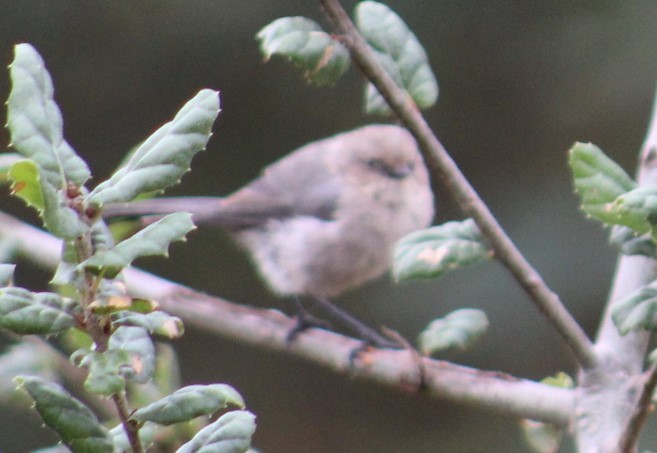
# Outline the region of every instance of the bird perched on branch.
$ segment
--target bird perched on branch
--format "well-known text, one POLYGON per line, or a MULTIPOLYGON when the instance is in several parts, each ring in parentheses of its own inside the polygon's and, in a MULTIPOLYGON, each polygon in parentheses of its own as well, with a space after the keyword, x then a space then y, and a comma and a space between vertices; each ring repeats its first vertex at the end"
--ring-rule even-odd
POLYGON ((267 167, 259 177, 227 197, 195 197, 161 198, 104 206, 104 217, 158 215, 179 211, 191 212, 195 224, 220 226, 231 232, 250 254, 260 274, 272 291, 282 296, 309 297, 324 301, 382 275, 390 266, 394 244, 407 233, 429 226, 434 210, 428 174, 414 139, 404 128, 392 125, 371 125, 307 144, 267 167))

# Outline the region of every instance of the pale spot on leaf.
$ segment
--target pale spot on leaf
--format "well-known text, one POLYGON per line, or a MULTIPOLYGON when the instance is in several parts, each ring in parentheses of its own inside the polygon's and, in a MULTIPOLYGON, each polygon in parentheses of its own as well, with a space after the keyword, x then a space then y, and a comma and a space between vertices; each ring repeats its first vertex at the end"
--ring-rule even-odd
POLYGON ((446 247, 440 247, 436 249, 428 248, 423 249, 417 256, 417 259, 424 261, 434 266, 440 263, 445 257, 449 255, 449 249, 446 247))

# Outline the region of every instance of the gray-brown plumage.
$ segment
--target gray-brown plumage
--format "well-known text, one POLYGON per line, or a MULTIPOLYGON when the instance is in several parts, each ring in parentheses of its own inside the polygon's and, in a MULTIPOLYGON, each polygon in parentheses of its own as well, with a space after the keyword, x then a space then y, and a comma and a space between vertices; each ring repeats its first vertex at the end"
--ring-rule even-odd
POLYGON ((178 211, 192 212, 196 224, 214 224, 232 231, 237 239, 250 253, 261 275, 273 291, 281 295, 332 297, 381 275, 389 268, 394 244, 406 234, 429 225, 433 216, 433 198, 426 169, 413 138, 404 128, 391 125, 371 125, 308 144, 267 167, 261 176, 243 188, 224 198, 205 197, 162 198, 104 207, 105 217, 133 215, 162 214, 178 211))

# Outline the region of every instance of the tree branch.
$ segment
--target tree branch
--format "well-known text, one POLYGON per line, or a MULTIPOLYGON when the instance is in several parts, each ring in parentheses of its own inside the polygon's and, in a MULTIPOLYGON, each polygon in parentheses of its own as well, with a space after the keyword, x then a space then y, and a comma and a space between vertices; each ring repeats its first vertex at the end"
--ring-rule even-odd
MULTIPOLYGON (((529 418, 558 425, 566 425, 571 422, 574 403, 574 392, 495 372, 482 371, 424 357, 418 359, 414 352, 395 350, 367 350, 353 363, 351 353, 362 343, 349 337, 318 329, 310 329, 300 334, 292 343, 288 343, 287 336, 295 322, 278 311, 252 308, 211 297, 137 269, 131 268, 124 272, 128 290, 133 295, 157 300, 163 310, 180 317, 188 325, 237 341, 294 354, 344 374, 349 374, 407 391, 421 391, 430 396, 467 404, 515 417, 529 418)), ((0 213, 0 237, 13 241, 19 255, 49 270, 55 269, 61 256, 61 241, 4 213, 0 213)))
MULTIPOLYGON (((577 411, 581 414, 576 425, 578 446, 583 451, 606 444, 608 451, 630 451, 636 442, 650 405, 643 401, 648 391, 651 396, 654 388, 650 378, 647 384, 643 372, 644 359, 648 345, 650 335, 647 331, 633 332, 621 336, 612 319, 613 309, 628 295, 657 278, 657 262, 653 259, 641 256, 629 256, 621 255, 618 261, 610 296, 596 340, 595 349, 600 359, 598 369, 583 372, 580 377, 580 386, 577 401, 577 411), (619 441, 626 449, 619 450, 619 441), (628 423, 628 413, 632 415, 628 423)), ((640 152, 637 180, 639 186, 657 185, 657 97, 656 93, 648 131, 640 152)))
POLYGON ((379 63, 373 52, 358 31, 338 0, 319 0, 327 16, 333 22, 338 33, 343 34, 343 42, 350 50, 352 58, 364 74, 376 87, 402 122, 415 137, 434 180, 441 181, 466 215, 474 219, 482 233, 486 237, 498 260, 504 264, 542 312, 556 328, 582 367, 593 367, 597 360, 590 340, 556 295, 546 284, 538 273, 523 256, 499 224, 486 205, 435 136, 417 107, 404 90, 400 89, 379 63))

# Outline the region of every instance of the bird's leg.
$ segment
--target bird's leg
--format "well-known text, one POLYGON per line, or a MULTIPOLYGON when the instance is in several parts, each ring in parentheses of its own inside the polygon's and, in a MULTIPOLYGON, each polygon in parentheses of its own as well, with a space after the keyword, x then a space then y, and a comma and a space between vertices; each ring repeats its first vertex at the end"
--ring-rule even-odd
POLYGON ((330 323, 311 314, 303 305, 300 298, 298 296, 294 296, 292 300, 295 306, 296 312, 296 325, 288 332, 287 339, 288 343, 294 340, 298 334, 309 328, 316 327, 330 329, 330 323))
POLYGON ((355 332, 357 336, 365 342, 363 349, 370 345, 381 348, 387 348, 398 349, 402 347, 401 343, 385 337, 350 314, 339 307, 331 303, 328 299, 317 297, 313 299, 317 305, 329 313, 332 318, 336 319, 355 332))

